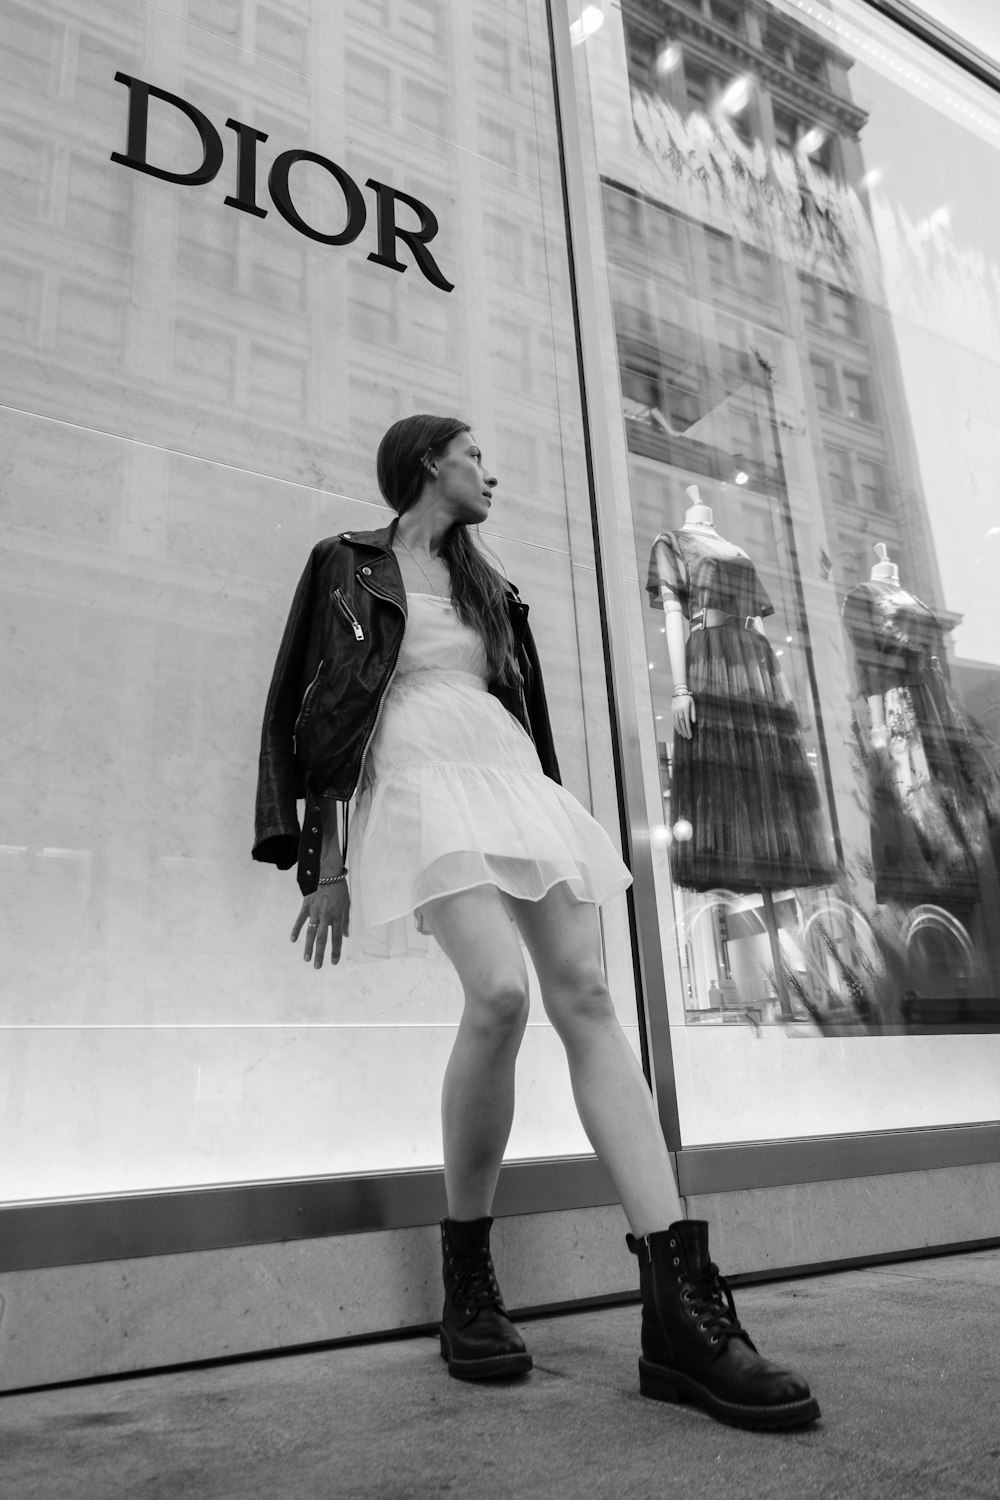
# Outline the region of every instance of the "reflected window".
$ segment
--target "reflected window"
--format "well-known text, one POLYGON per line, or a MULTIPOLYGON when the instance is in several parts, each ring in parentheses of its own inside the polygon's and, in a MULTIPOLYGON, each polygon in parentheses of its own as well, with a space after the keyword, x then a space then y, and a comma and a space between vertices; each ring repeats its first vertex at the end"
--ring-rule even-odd
POLYGON ((819 283, 812 277, 800 277, 800 295, 804 313, 807 320, 818 325, 823 323, 822 293, 819 283))
POLYGON ((651 372, 631 367, 623 367, 621 371, 621 382, 623 398, 645 408, 658 408, 660 396, 659 383, 657 376, 651 372))
POLYGON ((711 104, 719 92, 719 79, 707 69, 694 62, 685 62, 685 82, 688 112, 707 114, 711 104))
POLYGON ((188 18, 191 24, 198 26, 234 41, 239 40, 244 6, 243 0, 189 0, 188 18))
POLYGON ((832 330, 843 336, 855 339, 860 336, 860 329, 857 302, 851 294, 831 286, 827 291, 827 303, 829 323, 832 330))
POLYGON ((710 230, 705 231, 705 244, 707 257, 713 280, 723 286, 732 287, 737 278, 735 248, 733 239, 710 230))
POLYGON ((616 239, 636 245, 641 245, 643 241, 643 217, 641 200, 635 195, 614 190, 606 190, 605 197, 606 214, 614 225, 616 239))
POLYGON ((305 416, 307 383, 307 359, 305 354, 293 354, 256 342, 252 349, 250 383, 250 404, 262 413, 300 420, 305 416))
POLYGON ((254 296, 273 306, 291 309, 300 309, 304 306, 306 290, 306 251, 299 246, 289 242, 288 237, 258 236, 253 246, 252 292, 254 296))
MULTIPOLYGON (((120 128, 121 114, 121 100, 108 86, 108 82, 123 65, 123 44, 132 39, 119 31, 116 27, 114 38, 84 34, 80 35, 76 60, 76 75, 74 89, 74 101, 81 114, 86 114, 94 122, 101 122, 102 128, 116 131, 120 128)), ((119 16, 117 26, 125 27, 125 13, 119 16)), ((132 29, 138 30, 133 19, 132 29)))
POLYGON ((498 215, 486 214, 483 220, 483 244, 484 258, 489 280, 499 286, 509 286, 520 285, 524 279, 524 232, 522 226, 498 215))
POLYGON ((795 71, 802 77, 816 84, 822 84, 825 80, 825 64, 823 54, 818 48, 814 48, 804 44, 800 44, 795 53, 794 62, 795 71))
POLYGON ((207 281, 219 287, 236 288, 239 215, 219 213, 214 205, 199 197, 181 199, 178 239, 178 266, 182 273, 196 281, 207 281))
POLYGON ((671 382, 665 385, 662 396, 666 409, 665 413, 674 428, 681 431, 693 425, 699 415, 699 394, 698 387, 671 382))
POLYGON ((428 54, 437 52, 442 45, 441 6, 438 0, 398 0, 396 34, 409 47, 428 54))
POLYGON ((35 335, 41 291, 40 276, 25 267, 8 263, 0 262, 0 335, 17 343, 30 343, 35 335))
POLYGON ((347 94, 383 112, 389 112, 391 103, 391 74, 389 68, 365 55, 348 52, 346 59, 344 88, 347 94))
POLYGON ((832 363, 812 356, 809 362, 812 375, 813 385, 819 405, 828 410, 835 411, 839 409, 836 372, 832 363))
POLYGON ((5 146, 0 165, 0 191, 7 212, 28 217, 41 216, 48 202, 50 173, 52 169, 52 150, 44 140, 14 131, 8 127, 5 131, 5 146))
POLYGON ((712 21, 734 33, 742 32, 742 7, 731 0, 710 0, 709 11, 712 21))
POLYGON ((364 340, 384 344, 396 342, 398 335, 396 285, 394 281, 372 275, 367 267, 352 267, 349 281, 350 297, 348 323, 351 335, 364 340))
POLYGON ((102 365, 119 362, 123 350, 124 310, 119 298, 112 293, 64 281, 59 300, 58 329, 58 347, 68 355, 84 359, 89 358, 102 365))
POLYGON ((775 105, 773 111, 774 127, 776 144, 784 150, 789 152, 793 151, 800 134, 799 122, 796 116, 787 110, 775 105))
POLYGON ((404 112, 406 120, 411 124, 436 134, 441 134, 445 131, 447 123, 447 97, 442 93, 414 80, 407 80, 404 92, 404 112))
POLYGON ((790 31, 773 17, 769 16, 764 24, 762 42, 764 51, 775 60, 783 64, 790 60, 792 40, 790 31))
POLYGON ((875 414, 870 377, 866 373, 844 370, 843 381, 845 408, 847 415, 855 420, 871 423, 875 422, 875 414))
POLYGON ((885 464, 866 458, 859 458, 857 462, 861 500, 863 507, 882 513, 888 513, 892 510, 887 484, 885 464))
POLYGON ((759 300, 771 302, 775 299, 776 291, 774 270, 770 258, 765 254, 745 244, 742 249, 743 280, 749 293, 759 300))
POLYGON ((498 32, 478 25, 474 29, 474 43, 476 60, 482 70, 488 87, 509 93, 512 81, 511 50, 505 36, 498 32))
POLYGON ((347 0, 347 11, 349 20, 353 23, 361 23, 373 29, 388 31, 390 24, 390 0, 347 0))
POLYGON ((745 348, 724 345, 721 350, 722 371, 728 389, 733 389, 750 380, 752 372, 752 357, 745 348))
POLYGON ((5 6, 4 38, 0 53, 0 78, 32 93, 47 94, 54 85, 55 75, 64 29, 52 21, 33 14, 31 10, 15 4, 5 6))
POLYGON ((201 323, 194 324, 178 319, 175 328, 174 372, 177 378, 184 388, 215 399, 224 400, 231 398, 234 392, 237 357, 236 339, 219 328, 210 328, 201 323))
POLYGON ((104 165, 74 153, 70 160, 66 199, 66 229, 120 253, 128 250, 131 238, 133 186, 122 173, 114 177, 104 170, 104 165))
POLYGON ((687 258, 686 226, 677 216, 657 210, 652 210, 647 218, 649 246, 658 266, 663 268, 664 259, 677 262, 679 266, 685 266, 687 258))
POLYGON ((482 115, 479 119, 479 134, 480 148, 483 154, 500 165, 512 171, 517 170, 517 142, 514 130, 491 115, 482 115))
POLYGON ((299 72, 305 69, 307 60, 308 16, 303 14, 297 16, 289 13, 297 8, 289 4, 289 0, 283 0, 281 10, 267 6, 258 6, 256 18, 256 44, 261 54, 299 72))
POLYGON ((501 371, 510 389, 517 390, 523 395, 529 393, 532 383, 531 330, 511 317, 491 319, 491 357, 501 371))
POLYGON ((843 504, 853 504, 856 499, 850 454, 842 448, 827 446, 825 450, 830 493, 833 500, 843 504))

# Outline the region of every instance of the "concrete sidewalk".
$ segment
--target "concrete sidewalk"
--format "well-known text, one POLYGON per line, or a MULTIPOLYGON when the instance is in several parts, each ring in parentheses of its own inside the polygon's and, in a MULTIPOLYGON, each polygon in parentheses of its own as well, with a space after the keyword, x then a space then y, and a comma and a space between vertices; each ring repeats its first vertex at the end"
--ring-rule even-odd
POLYGON ((446 1495, 472 1500, 530 1497, 650 1497, 821 1500, 944 1500, 1000 1496, 1000 1251, 992 1250, 737 1289, 737 1309, 762 1351, 805 1372, 822 1404, 823 1421, 798 1433, 764 1435, 722 1427, 693 1409, 648 1401, 637 1394, 638 1306, 626 1306, 530 1320, 522 1325, 536 1362, 533 1374, 517 1382, 472 1385, 450 1379, 431 1338, 410 1338, 0 1398, 0 1490, 5 1500, 320 1500, 335 1497, 377 1497, 381 1500, 446 1495))

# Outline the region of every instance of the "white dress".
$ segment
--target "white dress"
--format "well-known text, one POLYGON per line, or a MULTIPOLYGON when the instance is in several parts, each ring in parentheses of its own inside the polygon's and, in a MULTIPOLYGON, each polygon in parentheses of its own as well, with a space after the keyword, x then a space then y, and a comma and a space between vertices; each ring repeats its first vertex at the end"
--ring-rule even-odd
POLYGON ((571 794, 544 774, 531 738, 486 686, 487 661, 479 634, 462 623, 450 601, 428 594, 407 592, 408 618, 395 673, 383 700, 379 723, 367 756, 350 831, 352 900, 350 950, 381 957, 426 949, 419 909, 432 899, 489 883, 511 896, 537 900, 562 880, 579 900, 598 904, 626 889, 632 878, 603 829, 571 794))

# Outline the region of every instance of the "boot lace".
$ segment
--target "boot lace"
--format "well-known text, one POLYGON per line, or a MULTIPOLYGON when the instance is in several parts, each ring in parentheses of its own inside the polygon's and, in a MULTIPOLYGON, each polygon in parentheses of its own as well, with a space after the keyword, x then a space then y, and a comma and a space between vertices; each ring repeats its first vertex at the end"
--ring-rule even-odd
POLYGON ((717 1344, 725 1337, 739 1336, 754 1348, 739 1319, 728 1283, 715 1264, 710 1262, 700 1273, 687 1277, 680 1295, 693 1317, 697 1317, 699 1329, 709 1336, 710 1343, 717 1344))
POLYGON ((453 1300, 456 1305, 461 1305, 470 1312, 492 1307, 504 1312, 504 1306, 490 1252, 478 1252, 468 1256, 462 1256, 458 1263, 458 1272, 453 1300))

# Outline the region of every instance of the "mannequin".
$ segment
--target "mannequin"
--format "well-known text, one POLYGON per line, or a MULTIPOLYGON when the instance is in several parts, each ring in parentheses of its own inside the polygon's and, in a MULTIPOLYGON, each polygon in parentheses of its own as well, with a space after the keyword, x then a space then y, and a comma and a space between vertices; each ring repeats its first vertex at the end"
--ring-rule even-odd
MULTIPOLYGON (((889 745, 889 734, 885 719, 884 700, 881 694, 873 693, 868 696, 871 730, 872 746, 884 751, 889 745)), ((877 559, 870 572, 870 581, 887 583, 895 585, 899 585, 899 570, 897 564, 889 559, 888 546, 884 543, 876 543, 873 548, 877 559)))
POLYGON ((884 543, 877 543, 869 580, 852 587, 845 600, 842 614, 854 651, 858 689, 868 706, 867 725, 861 724, 861 740, 866 759, 876 900, 936 900, 945 889, 954 901, 978 899, 976 860, 981 841, 982 815, 997 777, 973 741, 963 714, 949 690, 943 626, 930 609, 902 586, 898 569, 884 543))
POLYGON ((674 683, 672 700, 674 735, 672 811, 675 833, 670 852, 673 879, 680 887, 700 891, 719 889, 760 892, 783 1010, 788 1013, 772 898, 773 890, 830 883, 835 873, 828 856, 818 786, 806 756, 798 718, 762 624, 774 609, 748 554, 717 532, 712 512, 694 484, 686 490, 690 503, 679 530, 660 534, 653 542, 647 585, 651 606, 664 610, 667 649, 674 683), (689 838, 678 837, 678 828, 691 829, 689 838))
MULTIPOLYGON (((686 675, 687 632, 682 604, 677 596, 661 585, 660 596, 665 615, 667 647, 674 687, 672 703, 674 731, 690 741, 698 713, 691 692, 680 691, 687 688, 686 675)), ((740 549, 725 541, 715 528, 712 508, 702 502, 698 485, 691 485, 685 488, 690 501, 681 530, 718 544, 719 555, 746 556, 740 549)), ((763 633, 763 626, 760 616, 754 616, 754 628, 763 633)), ((708 614, 714 616, 724 615, 724 610, 708 610, 708 614)), ((722 622, 713 618, 705 622, 714 625, 722 622)))

